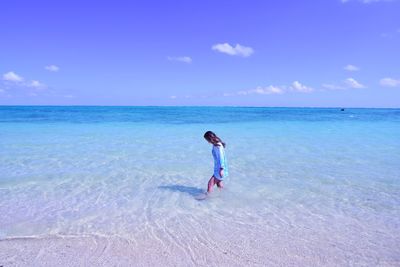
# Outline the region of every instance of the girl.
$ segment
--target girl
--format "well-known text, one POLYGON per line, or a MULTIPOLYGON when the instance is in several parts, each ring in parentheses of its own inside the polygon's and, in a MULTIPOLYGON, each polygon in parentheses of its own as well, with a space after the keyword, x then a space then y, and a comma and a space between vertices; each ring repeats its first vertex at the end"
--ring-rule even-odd
POLYGON ((211 131, 207 131, 204 135, 204 137, 209 143, 213 145, 212 153, 214 160, 214 172, 208 183, 207 193, 211 192, 215 183, 221 190, 223 187, 223 179, 228 176, 228 171, 227 164, 225 156, 225 151, 224 149, 226 145, 216 134, 211 131))

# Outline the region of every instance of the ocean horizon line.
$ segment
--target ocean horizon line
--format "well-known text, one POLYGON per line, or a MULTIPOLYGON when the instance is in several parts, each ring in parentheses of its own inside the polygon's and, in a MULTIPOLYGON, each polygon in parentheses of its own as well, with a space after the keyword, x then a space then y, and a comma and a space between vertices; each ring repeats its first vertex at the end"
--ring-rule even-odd
POLYGON ((238 105, 0 105, 0 109, 2 107, 139 107, 143 108, 148 107, 173 108, 179 108, 177 107, 186 108, 272 108, 277 109, 281 108, 286 109, 297 109, 301 108, 308 109, 400 109, 400 105, 399 107, 358 107, 336 106, 321 107, 317 106, 252 106, 242 105, 244 106, 238 105))

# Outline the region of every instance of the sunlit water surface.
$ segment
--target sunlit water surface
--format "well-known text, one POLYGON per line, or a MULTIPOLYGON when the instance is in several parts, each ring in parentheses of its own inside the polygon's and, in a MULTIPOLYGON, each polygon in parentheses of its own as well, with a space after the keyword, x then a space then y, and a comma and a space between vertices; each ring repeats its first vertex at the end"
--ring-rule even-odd
POLYGON ((200 107, 6 107, 0 108, 0 239, 24 236, 83 235, 121 236, 134 240, 137 235, 178 247, 197 240, 207 246, 231 246, 255 248, 274 240, 276 246, 297 242, 304 251, 319 248, 322 253, 332 247, 345 251, 357 248, 363 258, 373 254, 378 262, 379 256, 399 260, 400 232, 400 109, 341 109, 200 107), (199 200, 213 171, 211 147, 202 137, 206 130, 214 130, 227 144, 226 151, 231 174, 222 193, 217 190, 204 201, 199 200))

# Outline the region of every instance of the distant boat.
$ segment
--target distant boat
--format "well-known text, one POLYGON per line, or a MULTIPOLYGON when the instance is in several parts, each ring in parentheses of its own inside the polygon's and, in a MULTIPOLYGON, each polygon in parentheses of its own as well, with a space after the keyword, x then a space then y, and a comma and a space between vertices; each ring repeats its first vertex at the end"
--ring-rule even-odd
POLYGON ((343 109, 342 107, 341 111, 345 111, 344 107, 343 109))

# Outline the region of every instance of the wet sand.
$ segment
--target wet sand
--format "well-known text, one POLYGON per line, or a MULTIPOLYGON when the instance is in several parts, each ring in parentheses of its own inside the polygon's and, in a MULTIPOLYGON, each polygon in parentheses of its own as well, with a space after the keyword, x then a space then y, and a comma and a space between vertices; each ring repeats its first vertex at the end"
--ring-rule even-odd
POLYGON ((362 240, 353 246, 338 246, 329 242, 330 236, 323 239, 317 239, 298 236, 290 233, 271 234, 267 240, 265 233, 249 238, 243 238, 244 233, 240 234, 227 235, 225 241, 201 239, 195 236, 188 236, 181 240, 177 239, 172 243, 166 243, 156 239, 149 239, 146 233, 133 240, 115 236, 111 237, 94 236, 34 238, 30 237, 6 239, 0 241, 0 266, 6 267, 11 266, 400 266, 400 256, 396 253, 395 248, 388 249, 387 254, 379 253, 367 244, 362 245, 362 240))

